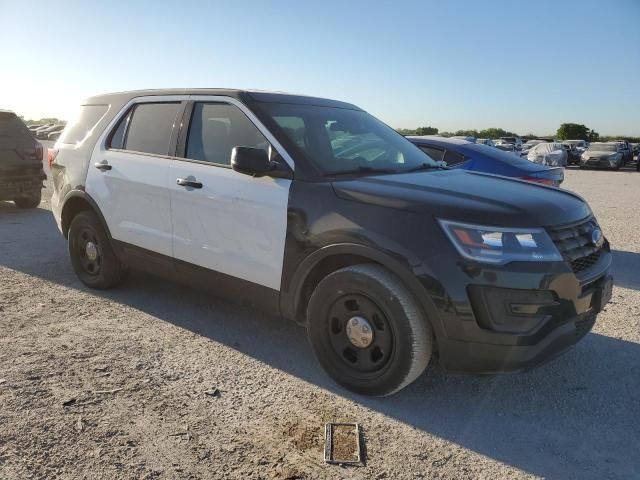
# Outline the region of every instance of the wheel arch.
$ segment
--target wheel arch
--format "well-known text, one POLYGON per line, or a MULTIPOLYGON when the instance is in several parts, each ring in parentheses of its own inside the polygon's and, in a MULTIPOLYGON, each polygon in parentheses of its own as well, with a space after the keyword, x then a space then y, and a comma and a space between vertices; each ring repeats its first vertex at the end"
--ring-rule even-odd
POLYGON ((68 238, 68 234, 69 228, 74 217, 79 213, 86 210, 91 210, 95 212, 99 219, 110 241, 112 240, 112 238, 107 224, 96 202, 84 190, 71 190, 65 197, 64 203, 61 212, 61 229, 65 238, 68 238))
POLYGON ((416 277, 408 264, 372 247, 358 244, 343 243, 324 247, 312 253, 303 260, 293 274, 288 291, 281 296, 281 314, 286 318, 304 325, 306 321, 306 307, 313 291, 322 278, 335 271, 348 266, 364 263, 378 264, 385 268, 398 277, 403 284, 413 295, 431 324, 437 338, 444 333, 436 307, 425 288, 416 277))

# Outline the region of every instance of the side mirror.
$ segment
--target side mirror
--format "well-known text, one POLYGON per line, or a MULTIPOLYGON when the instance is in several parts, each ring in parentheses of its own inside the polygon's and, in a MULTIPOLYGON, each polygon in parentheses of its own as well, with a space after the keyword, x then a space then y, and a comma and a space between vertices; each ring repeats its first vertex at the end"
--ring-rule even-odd
POLYGON ((277 164, 270 161, 267 151, 258 148, 244 147, 233 147, 231 157, 231 165, 232 169, 240 173, 257 177, 265 176, 277 168, 277 164))

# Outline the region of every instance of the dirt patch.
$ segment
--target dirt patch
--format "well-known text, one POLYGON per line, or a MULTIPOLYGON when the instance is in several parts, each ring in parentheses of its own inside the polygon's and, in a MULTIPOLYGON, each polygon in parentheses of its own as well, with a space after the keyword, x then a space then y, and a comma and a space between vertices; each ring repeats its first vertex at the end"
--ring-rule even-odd
POLYGON ((331 458, 334 460, 339 460, 347 462, 355 462, 359 460, 358 439, 358 434, 355 426, 349 425, 334 425, 332 428, 333 433, 332 438, 332 445, 331 458))

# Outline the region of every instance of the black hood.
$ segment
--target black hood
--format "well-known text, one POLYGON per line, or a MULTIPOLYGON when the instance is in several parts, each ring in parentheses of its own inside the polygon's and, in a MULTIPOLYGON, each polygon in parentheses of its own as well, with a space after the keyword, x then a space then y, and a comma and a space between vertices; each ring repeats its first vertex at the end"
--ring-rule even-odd
POLYGON ((592 213, 582 197, 568 191, 504 177, 455 169, 449 170, 364 177, 351 180, 334 181, 333 186, 338 196, 345 199, 388 207, 429 213, 435 217, 471 223, 499 226, 513 226, 522 227, 562 225, 583 219, 592 213))

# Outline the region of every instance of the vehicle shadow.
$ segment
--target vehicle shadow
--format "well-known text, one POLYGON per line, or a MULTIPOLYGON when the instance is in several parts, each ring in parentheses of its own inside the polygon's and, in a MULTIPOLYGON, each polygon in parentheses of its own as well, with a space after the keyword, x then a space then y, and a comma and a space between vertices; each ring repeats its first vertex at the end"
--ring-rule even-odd
POLYGON ((140 273, 134 273, 122 288, 105 292, 90 291, 77 281, 69 264, 64 241, 55 228, 50 212, 42 209, 19 211, 0 204, 0 266, 100 296, 129 306, 241 352, 268 365, 402 422, 529 473, 549 478, 571 479, 632 478, 640 473, 640 458, 637 451, 640 444, 640 344, 591 333, 574 348, 551 363, 526 373, 498 376, 469 376, 446 374, 436 364, 410 387, 391 397, 374 399, 355 395, 335 385, 317 365, 307 345, 304 329, 284 320, 259 313, 249 308, 212 298, 210 294, 140 273))

